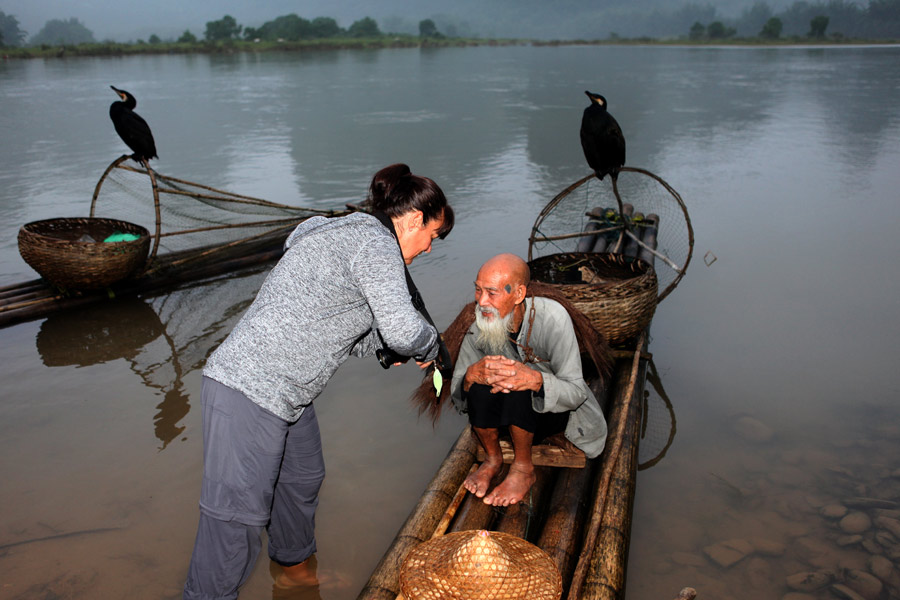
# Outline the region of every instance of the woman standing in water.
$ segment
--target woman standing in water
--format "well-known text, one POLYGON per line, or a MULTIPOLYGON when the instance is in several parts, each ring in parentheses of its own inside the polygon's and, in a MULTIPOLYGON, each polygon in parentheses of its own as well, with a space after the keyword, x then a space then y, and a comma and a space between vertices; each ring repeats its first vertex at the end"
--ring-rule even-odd
POLYGON ((269 557, 283 567, 282 579, 300 585, 317 583, 308 561, 315 552, 314 519, 319 490, 325 474, 320 435, 313 403, 335 371, 351 355, 367 357, 383 346, 420 362, 432 361, 438 353, 439 334, 414 308, 408 292, 404 268, 423 252, 430 252, 433 240, 446 237, 454 225, 454 214, 440 188, 430 179, 412 174, 406 165, 396 164, 378 171, 371 182, 368 202, 374 214, 356 213, 340 218, 313 217, 300 224, 288 238, 284 255, 266 279, 255 299, 229 336, 209 358, 203 372, 202 395, 204 462, 198 531, 183 596, 185 600, 233 599, 249 576, 261 547, 260 532, 267 528, 269 557))

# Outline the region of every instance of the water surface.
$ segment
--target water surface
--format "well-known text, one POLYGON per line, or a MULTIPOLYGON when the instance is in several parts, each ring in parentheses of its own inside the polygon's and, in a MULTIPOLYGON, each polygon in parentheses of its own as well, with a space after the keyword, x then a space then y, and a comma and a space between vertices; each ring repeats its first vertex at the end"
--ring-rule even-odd
MULTIPOLYGON (((0 286, 36 276, 17 254, 16 232, 28 220, 87 214, 93 187, 106 165, 125 150, 107 117, 112 85, 132 91, 157 140, 160 172, 279 202, 330 209, 361 200, 372 172, 399 160, 440 183, 459 215, 454 232, 412 267, 436 321, 447 325, 470 296, 473 277, 482 260, 499 251, 527 254, 530 229, 540 209, 563 188, 587 173, 577 136, 586 89, 605 94, 628 139, 628 162, 664 177, 686 199, 696 236, 694 261, 679 288, 659 307, 652 328, 651 349, 664 393, 672 401, 677 431, 661 461, 639 474, 628 584, 628 598, 671 598, 686 584, 716 598, 783 597, 789 574, 821 568, 864 569, 873 553, 899 560, 887 537, 875 548, 876 524, 850 544, 838 521, 821 516, 822 508, 861 496, 900 501, 896 353, 900 243, 897 238, 900 149, 900 48, 674 48, 600 47, 430 49, 215 56, 170 56, 1 62, 0 74, 0 286), (742 561, 723 568, 707 550, 735 538, 757 544, 742 561)), ((201 463, 199 392, 202 362, 233 326, 266 274, 260 271, 169 293, 0 329, 0 506, 0 598, 178 598, 194 538, 201 463)), ((354 598, 464 423, 450 415, 435 428, 418 419, 405 400, 418 378, 413 368, 383 370, 373 361, 349 360, 317 403, 328 470, 317 523, 320 568, 340 574, 347 586, 320 591, 325 599, 354 598)), ((252 599, 272 596, 269 562, 261 559, 242 596, 252 599)), ((645 462, 666 445, 669 419, 642 442, 645 462)), ((647 403, 658 416, 662 402, 653 389, 647 403)))

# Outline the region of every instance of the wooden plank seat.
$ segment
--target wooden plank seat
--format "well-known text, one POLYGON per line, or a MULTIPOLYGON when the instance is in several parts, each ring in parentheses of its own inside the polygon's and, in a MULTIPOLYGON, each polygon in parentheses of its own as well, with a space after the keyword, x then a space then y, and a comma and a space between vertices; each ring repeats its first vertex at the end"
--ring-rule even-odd
MULTIPOLYGON (((532 449, 532 462, 537 467, 541 466, 569 468, 584 468, 586 464, 586 458, 583 452, 567 441, 563 439, 563 443, 545 443, 534 445, 532 449)), ((509 464, 513 462, 514 451, 510 440, 501 438, 500 443, 504 463, 509 464)), ((477 443, 476 458, 477 462, 483 462, 486 457, 485 450, 477 443)))

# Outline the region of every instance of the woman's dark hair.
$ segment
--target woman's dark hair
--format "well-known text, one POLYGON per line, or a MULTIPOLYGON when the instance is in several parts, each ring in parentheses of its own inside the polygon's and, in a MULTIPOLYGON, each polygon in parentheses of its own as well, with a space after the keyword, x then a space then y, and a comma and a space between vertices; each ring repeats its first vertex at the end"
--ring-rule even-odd
POLYGON ((366 203, 373 211, 381 211, 393 218, 414 210, 420 210, 423 214, 423 225, 435 219, 444 219, 437 235, 443 240, 450 232, 454 224, 454 213, 439 186, 432 179, 412 174, 407 164, 398 163, 379 170, 374 176, 370 185, 366 203))

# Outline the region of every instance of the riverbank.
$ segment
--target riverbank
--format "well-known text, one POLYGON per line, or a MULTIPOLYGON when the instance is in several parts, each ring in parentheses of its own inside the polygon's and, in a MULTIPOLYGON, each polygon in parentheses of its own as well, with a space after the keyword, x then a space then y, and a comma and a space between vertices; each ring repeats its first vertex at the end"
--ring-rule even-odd
POLYGON ((425 38, 398 35, 369 38, 333 38, 297 41, 256 41, 234 40, 214 42, 199 41, 182 43, 176 42, 155 44, 107 42, 70 45, 17 48, 2 48, 3 59, 60 58, 80 56, 116 56, 172 54, 214 54, 251 53, 278 51, 311 51, 355 49, 364 50, 394 48, 434 48, 445 47, 530 45, 535 46, 638 45, 688 46, 695 47, 728 46, 780 47, 801 45, 810 46, 896 45, 900 40, 880 40, 853 39, 835 36, 820 39, 798 36, 775 39, 741 38, 692 40, 683 38, 659 39, 646 37, 632 38, 611 38, 600 40, 553 40, 454 38, 425 38))
POLYGON ((413 36, 384 36, 371 38, 333 38, 293 41, 255 41, 235 40, 212 42, 177 42, 156 44, 107 42, 72 45, 31 47, 25 48, 4 48, 2 52, 3 58, 61 58, 75 56, 112 56, 170 54, 224 54, 248 52, 295 51, 429 47, 502 46, 529 44, 529 40, 503 39, 443 38, 421 38, 413 36))

